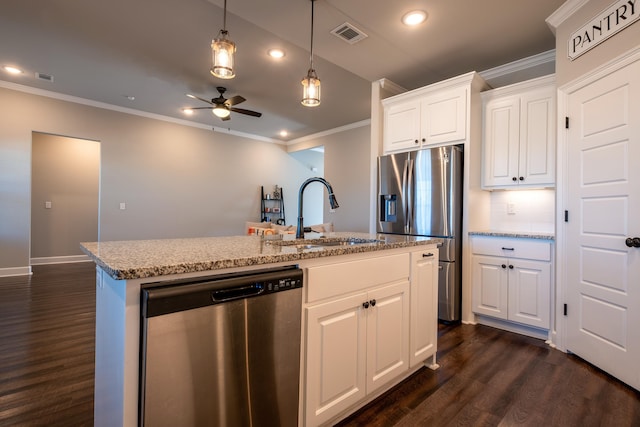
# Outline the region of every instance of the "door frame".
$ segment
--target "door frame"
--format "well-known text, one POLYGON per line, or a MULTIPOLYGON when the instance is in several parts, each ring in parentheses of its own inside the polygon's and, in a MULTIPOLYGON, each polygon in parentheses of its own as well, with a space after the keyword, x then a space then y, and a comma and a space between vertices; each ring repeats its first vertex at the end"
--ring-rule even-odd
POLYGON ((608 75, 625 67, 634 62, 640 61, 640 45, 562 86, 557 89, 557 121, 559 125, 557 131, 556 197, 556 253, 555 262, 556 266, 555 287, 556 298, 555 315, 555 325, 552 325, 551 341, 553 346, 566 353, 567 322, 564 313, 564 304, 567 300, 568 287, 567 266, 569 251, 567 247, 567 234, 564 219, 564 212, 567 205, 569 195, 566 189, 568 182, 568 130, 564 127, 565 117, 569 117, 569 96, 578 90, 608 75))

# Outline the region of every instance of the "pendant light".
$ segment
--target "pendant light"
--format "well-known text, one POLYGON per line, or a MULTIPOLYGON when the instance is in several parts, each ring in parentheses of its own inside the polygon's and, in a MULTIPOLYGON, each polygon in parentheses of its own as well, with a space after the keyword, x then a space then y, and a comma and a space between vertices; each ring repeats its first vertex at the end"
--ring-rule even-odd
POLYGON ((311 32, 310 55, 310 67, 306 76, 302 79, 303 93, 302 105, 309 107, 314 107, 320 105, 320 82, 313 67, 313 47, 314 13, 314 4, 315 0, 310 0, 312 5, 311 12, 311 32))
POLYGON ((212 67, 210 71, 213 76, 225 79, 230 79, 235 77, 234 64, 234 56, 236 49, 235 43, 228 39, 228 32, 226 29, 226 11, 227 1, 225 0, 224 3, 224 10, 223 27, 219 32, 217 38, 213 40, 211 45, 212 55, 212 67))

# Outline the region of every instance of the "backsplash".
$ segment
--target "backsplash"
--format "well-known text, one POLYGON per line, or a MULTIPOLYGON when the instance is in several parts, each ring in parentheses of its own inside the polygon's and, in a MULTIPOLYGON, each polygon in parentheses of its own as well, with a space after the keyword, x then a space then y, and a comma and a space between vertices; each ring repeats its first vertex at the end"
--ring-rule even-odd
POLYGON ((490 198, 491 203, 490 222, 492 231, 525 231, 547 233, 555 233, 555 190, 544 189, 540 190, 496 191, 492 192, 490 198))

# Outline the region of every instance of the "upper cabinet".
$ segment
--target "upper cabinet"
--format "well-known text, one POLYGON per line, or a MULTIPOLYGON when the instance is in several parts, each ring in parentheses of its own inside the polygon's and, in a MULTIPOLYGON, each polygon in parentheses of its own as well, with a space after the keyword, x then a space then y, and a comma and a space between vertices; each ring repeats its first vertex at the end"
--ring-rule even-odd
POLYGON ((383 136, 383 152, 387 153, 412 150, 451 143, 463 142, 467 137, 467 133, 469 118, 469 91, 478 89, 480 77, 475 73, 469 73, 464 75, 382 100, 384 111, 383 136))
POLYGON ((523 187, 553 187, 555 183, 556 115, 556 89, 554 76, 546 76, 482 93, 483 107, 483 188, 488 189, 523 187))

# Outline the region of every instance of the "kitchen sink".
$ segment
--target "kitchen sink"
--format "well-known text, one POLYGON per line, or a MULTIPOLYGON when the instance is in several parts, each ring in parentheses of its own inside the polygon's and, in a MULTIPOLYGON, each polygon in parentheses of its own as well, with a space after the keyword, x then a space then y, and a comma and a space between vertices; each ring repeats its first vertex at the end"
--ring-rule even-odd
POLYGON ((269 242, 274 245, 282 246, 295 247, 299 249, 310 249, 326 247, 353 246, 353 245, 368 244, 380 243, 383 241, 375 239, 358 238, 352 237, 354 238, 327 238, 307 239, 285 240, 277 240, 269 242))

